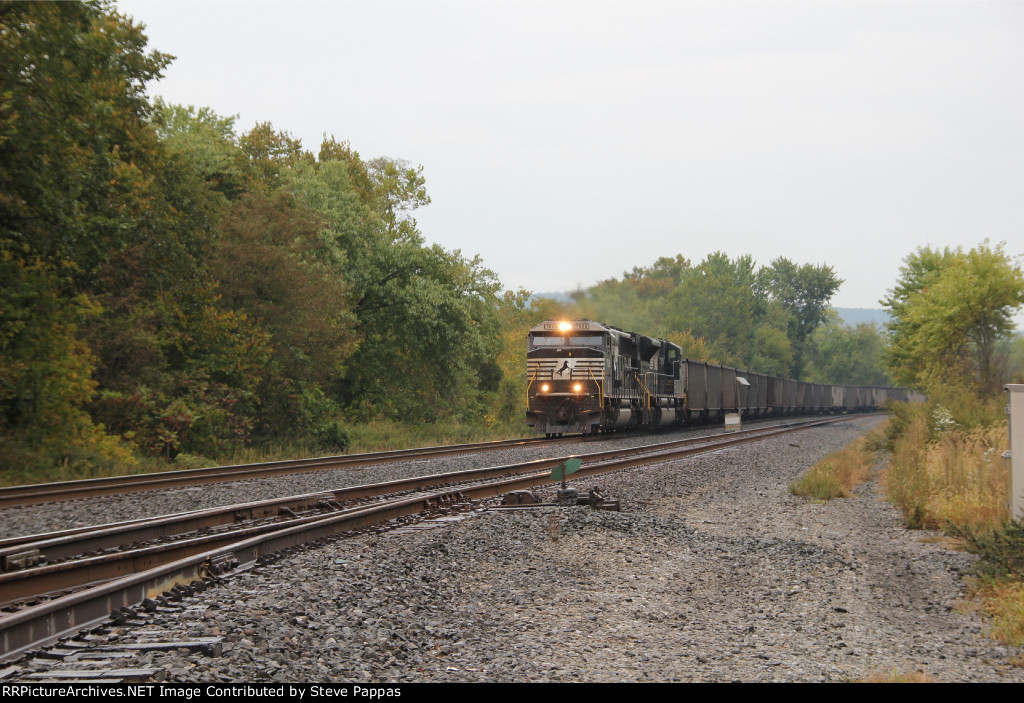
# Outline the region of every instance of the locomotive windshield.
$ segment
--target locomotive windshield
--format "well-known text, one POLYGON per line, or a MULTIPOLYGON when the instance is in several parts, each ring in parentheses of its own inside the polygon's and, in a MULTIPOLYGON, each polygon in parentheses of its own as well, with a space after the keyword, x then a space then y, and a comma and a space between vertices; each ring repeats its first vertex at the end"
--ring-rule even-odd
POLYGON ((601 335, 561 336, 550 336, 534 334, 530 336, 530 348, 549 347, 590 347, 603 348, 603 341, 601 335))
POLYGON ((565 336, 551 336, 531 335, 530 342, 531 347, 561 347, 565 346, 565 336))

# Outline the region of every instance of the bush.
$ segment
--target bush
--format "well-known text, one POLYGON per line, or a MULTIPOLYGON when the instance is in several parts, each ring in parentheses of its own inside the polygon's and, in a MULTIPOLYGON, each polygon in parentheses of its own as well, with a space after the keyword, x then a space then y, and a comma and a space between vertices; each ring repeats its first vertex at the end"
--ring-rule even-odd
POLYGON ((963 539, 967 550, 980 556, 976 569, 982 576, 990 576, 1024 578, 1024 520, 1019 519, 1005 522, 996 529, 975 528, 968 526, 951 525, 949 530, 953 535, 963 539))
POLYGON ((328 451, 335 451, 343 453, 347 451, 352 443, 348 432, 337 420, 332 422, 328 422, 313 429, 313 436, 317 444, 318 448, 328 451))
POLYGON ((203 456, 184 453, 180 453, 176 455, 171 463, 172 470, 189 470, 203 468, 216 465, 211 460, 203 456))
POLYGON ((951 429, 935 435, 928 415, 919 415, 894 443, 883 477, 888 499, 902 509, 909 527, 941 529, 951 524, 963 527, 971 526, 991 529, 1005 518, 1006 492, 1006 470, 1003 464, 1002 453, 1006 446, 1006 427, 995 426, 966 429, 951 429))
POLYGON ((799 481, 790 485, 790 492, 794 495, 823 500, 842 497, 846 494, 839 479, 835 474, 833 465, 829 463, 819 463, 810 469, 799 481))
POLYGON ((950 526, 950 532, 965 541, 965 549, 981 557, 974 567, 979 577, 971 587, 972 594, 980 599, 980 610, 991 619, 991 635, 1001 642, 1016 646, 1024 645, 1024 520, 1010 520, 993 529, 950 526))
POLYGON ((0 485, 16 485, 119 475, 138 472, 139 466, 128 445, 119 438, 105 434, 102 427, 93 425, 84 419, 80 418, 66 428, 66 434, 42 440, 17 434, 0 435, 0 485))

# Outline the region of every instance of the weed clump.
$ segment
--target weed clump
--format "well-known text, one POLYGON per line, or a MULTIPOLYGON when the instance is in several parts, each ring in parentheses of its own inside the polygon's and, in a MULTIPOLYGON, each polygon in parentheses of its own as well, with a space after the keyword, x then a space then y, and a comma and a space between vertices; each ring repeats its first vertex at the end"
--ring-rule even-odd
POLYGON ((909 528, 946 529, 948 525, 972 529, 996 529, 1006 517, 1007 479, 1002 454, 1008 444, 1005 424, 974 425, 980 414, 959 416, 944 405, 932 404, 897 404, 891 407, 894 414, 886 433, 886 447, 889 451, 889 461, 882 477, 888 499, 902 510, 909 528))
POLYGON ((869 479, 880 439, 883 435, 884 430, 873 430, 870 434, 855 441, 846 447, 830 454, 810 468, 797 482, 790 484, 790 492, 794 495, 820 500, 851 496, 855 488, 869 479))
POLYGON ((922 670, 918 670, 906 672, 898 669, 893 669, 892 671, 875 674, 862 681, 865 683, 934 683, 937 681, 922 670))
POLYGON ((1008 442, 1005 422, 994 401, 977 402, 973 407, 959 398, 945 399, 942 405, 936 401, 920 405, 894 404, 893 419, 886 441, 891 455, 883 476, 888 499, 902 509, 908 527, 940 529, 961 541, 965 549, 979 556, 970 592, 976 597, 977 609, 990 619, 992 636, 1009 645, 1024 646, 1024 520, 1007 520, 1008 472, 1002 456, 1008 442))

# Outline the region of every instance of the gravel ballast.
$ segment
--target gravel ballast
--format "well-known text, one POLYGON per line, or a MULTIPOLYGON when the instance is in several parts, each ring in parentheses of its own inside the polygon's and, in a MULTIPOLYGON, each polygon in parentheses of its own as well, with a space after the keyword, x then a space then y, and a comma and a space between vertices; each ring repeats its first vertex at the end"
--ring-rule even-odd
MULTIPOLYGON (((659 434, 604 435, 599 441, 571 441, 459 455, 413 460, 351 468, 332 469, 180 488, 161 489, 52 503, 0 508, 0 535, 40 534, 67 529, 105 524, 308 493, 334 490, 346 487, 481 467, 499 466, 545 458, 584 454, 702 435, 721 434, 722 426, 708 426, 659 434)), ((751 428, 784 423, 781 418, 748 423, 751 428)))
MULTIPOLYGON (((1024 670, 1008 663, 1019 652, 988 640, 984 623, 962 609, 963 579, 974 557, 942 546, 931 533, 904 530, 897 511, 868 484, 855 497, 818 504, 790 495, 787 486, 820 457, 849 443, 878 420, 863 418, 701 456, 589 479, 581 493, 595 483, 623 504, 621 514, 582 507, 487 513, 431 530, 362 535, 298 553, 240 575, 190 600, 186 617, 159 617, 150 627, 180 639, 223 636, 223 653, 216 657, 182 651, 144 653, 117 665, 160 668, 171 681, 358 681, 362 682, 557 681, 844 681, 920 670, 938 681, 1022 681, 1024 670)), ((146 627, 114 632, 128 642, 146 627)))

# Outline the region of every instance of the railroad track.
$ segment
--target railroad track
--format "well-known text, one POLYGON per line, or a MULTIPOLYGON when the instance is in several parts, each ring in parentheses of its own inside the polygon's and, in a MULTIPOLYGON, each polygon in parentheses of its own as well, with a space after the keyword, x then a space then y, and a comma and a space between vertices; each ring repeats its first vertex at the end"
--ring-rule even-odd
POLYGON ((513 491, 551 483, 550 470, 575 457, 584 463, 572 480, 601 473, 689 456, 848 419, 842 416, 706 437, 689 438, 643 446, 448 473, 191 512, 151 519, 0 541, 0 562, 7 571, 0 575, 0 601, 16 611, 0 616, 0 661, 15 658, 26 651, 102 622, 111 616, 128 618, 140 603, 147 607, 192 593, 230 572, 251 568, 279 553, 381 523, 402 524, 416 517, 477 508, 482 502, 513 491), (31 605, 32 599, 53 597, 31 605))
POLYGON ((580 436, 553 438, 538 437, 346 455, 185 470, 8 487, 0 487, 0 507, 24 505, 80 499, 150 490, 182 487, 333 469, 364 467, 403 460, 413 460, 490 451, 535 445, 579 441, 580 436))

